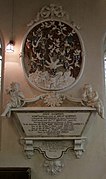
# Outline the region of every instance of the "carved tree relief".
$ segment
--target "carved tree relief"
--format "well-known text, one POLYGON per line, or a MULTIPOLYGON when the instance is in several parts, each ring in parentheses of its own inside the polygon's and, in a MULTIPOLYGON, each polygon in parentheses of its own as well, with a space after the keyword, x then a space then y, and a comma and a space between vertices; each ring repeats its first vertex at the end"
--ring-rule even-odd
POLYGON ((32 27, 26 37, 24 42, 23 53, 23 63, 25 71, 27 77, 29 82, 35 87, 48 91, 56 91, 65 89, 72 86, 77 82, 81 75, 83 66, 83 51, 80 37, 76 29, 70 25, 60 20, 55 20, 49 19, 51 20, 45 20, 41 22, 38 23, 32 27))

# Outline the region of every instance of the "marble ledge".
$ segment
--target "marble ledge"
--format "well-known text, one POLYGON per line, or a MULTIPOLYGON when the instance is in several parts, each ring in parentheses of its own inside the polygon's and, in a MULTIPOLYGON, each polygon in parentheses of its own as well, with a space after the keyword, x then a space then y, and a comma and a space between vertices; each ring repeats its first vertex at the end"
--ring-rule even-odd
POLYGON ((11 112, 20 111, 43 111, 41 110, 48 111, 55 111, 53 110, 58 111, 96 111, 96 109, 95 108, 87 107, 22 107, 18 108, 11 108, 11 112))

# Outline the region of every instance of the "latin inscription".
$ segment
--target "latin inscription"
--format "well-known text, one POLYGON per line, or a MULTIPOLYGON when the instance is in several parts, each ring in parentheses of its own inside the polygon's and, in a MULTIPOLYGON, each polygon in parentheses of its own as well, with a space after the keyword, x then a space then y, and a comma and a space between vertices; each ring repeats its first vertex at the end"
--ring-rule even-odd
POLYGON ((66 112, 58 111, 40 111, 42 112, 18 113, 17 112, 18 117, 23 128, 27 136, 44 137, 68 137, 81 135, 81 133, 87 121, 89 114, 89 112, 81 113, 70 112, 64 111, 66 112))
POLYGON ((54 113, 49 113, 43 112, 41 116, 41 114, 32 115, 31 119, 31 123, 26 123, 22 124, 25 126, 26 125, 30 126, 29 129, 29 131, 32 131, 36 132, 40 135, 42 135, 42 134, 46 136, 52 136, 56 135, 55 136, 61 135, 65 134, 64 135, 70 131, 73 131, 74 129, 73 121, 76 121, 76 115, 66 115, 63 113, 59 114, 59 113, 52 112, 54 113))

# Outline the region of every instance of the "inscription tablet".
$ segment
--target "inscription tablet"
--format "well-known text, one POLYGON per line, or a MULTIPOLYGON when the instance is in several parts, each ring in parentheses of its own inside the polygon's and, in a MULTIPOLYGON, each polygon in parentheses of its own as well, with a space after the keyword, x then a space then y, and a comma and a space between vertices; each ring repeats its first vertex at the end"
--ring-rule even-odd
POLYGON ((41 137, 42 138, 60 137, 64 137, 66 138, 76 136, 81 136, 82 133, 87 123, 90 116, 90 112, 88 111, 78 111, 74 112, 70 111, 36 111, 34 112, 17 112, 16 114, 26 136, 33 136, 37 138, 41 137))

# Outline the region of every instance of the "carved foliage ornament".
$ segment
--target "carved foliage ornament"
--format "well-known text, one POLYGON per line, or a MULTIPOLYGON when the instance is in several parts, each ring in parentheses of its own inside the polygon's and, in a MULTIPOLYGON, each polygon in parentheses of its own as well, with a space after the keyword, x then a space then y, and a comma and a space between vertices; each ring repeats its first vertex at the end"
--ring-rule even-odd
POLYGON ((68 15, 64 10, 63 12, 62 6, 58 6, 54 4, 49 4, 51 5, 45 6, 37 13, 37 14, 35 19, 31 20, 31 22, 27 25, 30 26, 31 26, 35 23, 42 20, 47 19, 54 19, 57 18, 55 19, 60 18, 58 19, 62 18, 64 20, 68 21, 69 19, 68 15))
POLYGON ((23 45, 22 54, 22 60, 25 73, 28 80, 33 87, 47 91, 56 91, 63 90, 74 85, 79 79, 82 73, 83 66, 84 62, 83 53, 83 48, 81 39, 79 34, 76 28, 71 23, 71 25, 63 21, 58 19, 54 19, 54 17, 63 17, 65 13, 62 12, 62 8, 59 6, 50 5, 50 6, 45 7, 40 11, 39 16, 39 17, 43 17, 45 19, 42 21, 38 22, 32 26, 26 36, 23 45))
POLYGON ((46 160, 44 163, 44 167, 47 173, 51 175, 55 175, 61 172, 63 167, 64 167, 64 165, 63 161, 59 160, 55 160, 49 161, 46 160))

